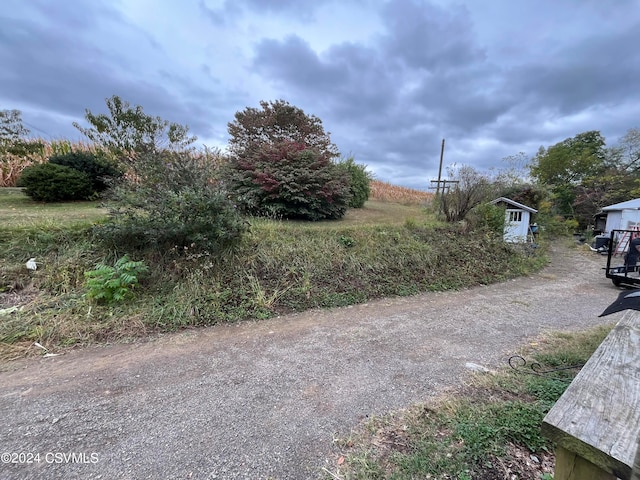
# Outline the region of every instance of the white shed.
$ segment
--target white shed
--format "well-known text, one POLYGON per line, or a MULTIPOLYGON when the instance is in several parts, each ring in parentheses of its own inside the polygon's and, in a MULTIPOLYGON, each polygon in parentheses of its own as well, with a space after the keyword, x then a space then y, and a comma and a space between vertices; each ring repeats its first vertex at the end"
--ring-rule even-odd
POLYGON ((604 207, 602 208, 602 212, 607 213, 606 221, 605 232, 608 236, 613 229, 626 230, 635 227, 640 227, 640 198, 639 198, 604 207))
POLYGON ((527 242, 531 231, 530 226, 531 215, 538 212, 537 210, 504 197, 501 197, 489 202, 495 205, 506 205, 504 233, 504 241, 515 243, 527 242))

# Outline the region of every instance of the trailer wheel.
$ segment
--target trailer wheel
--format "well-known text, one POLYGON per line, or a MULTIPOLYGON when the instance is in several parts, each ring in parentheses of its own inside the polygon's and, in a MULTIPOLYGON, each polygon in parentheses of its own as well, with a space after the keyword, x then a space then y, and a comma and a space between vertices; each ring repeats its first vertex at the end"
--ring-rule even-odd
POLYGON ((621 285, 621 280, 617 279, 612 279, 612 283, 617 287, 621 285))

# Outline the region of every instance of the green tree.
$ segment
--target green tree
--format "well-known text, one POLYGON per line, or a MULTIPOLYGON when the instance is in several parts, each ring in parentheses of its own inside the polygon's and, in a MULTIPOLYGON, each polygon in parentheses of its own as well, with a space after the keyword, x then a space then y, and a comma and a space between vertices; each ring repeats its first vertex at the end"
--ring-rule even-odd
POLYGON ((49 163, 66 166, 84 173, 91 179, 93 190, 98 193, 106 190, 115 180, 123 175, 123 172, 110 161, 102 155, 84 151, 73 151, 64 154, 54 155, 49 158, 49 163))
POLYGON ((576 198, 576 190, 583 180, 594 177, 604 171, 607 165, 607 153, 605 147, 605 138, 597 131, 588 131, 562 141, 546 149, 541 147, 530 166, 531 176, 540 183, 550 187, 556 212, 566 217, 574 214, 573 205, 576 198))
POLYGON ((70 167, 49 163, 31 165, 27 167, 22 171, 18 181, 18 186, 24 187, 24 193, 37 201, 48 202, 55 202, 73 200, 85 200, 90 198, 94 191, 90 177, 86 174, 70 167))
POLYGON ((313 115, 308 115, 301 109, 290 104, 282 99, 270 102, 260 101, 261 109, 249 107, 235 114, 235 119, 227 125, 230 136, 229 149, 232 155, 239 157, 250 155, 257 150, 286 142, 292 142, 303 144, 306 148, 315 150, 324 157, 330 158, 337 158, 340 154, 336 146, 331 142, 329 132, 325 132, 321 120, 313 115))
POLYGON ((42 145, 40 142, 27 140, 30 132, 23 124, 20 110, 10 109, 7 110, 0 110, 0 157, 9 154, 19 156, 23 156, 42 150, 42 145))
POLYGON ((219 172, 217 163, 209 160, 210 155, 196 156, 186 152, 165 151, 141 153, 136 160, 138 176, 126 176, 112 189, 108 221, 95 229, 96 236, 111 246, 128 250, 139 250, 158 248, 167 251, 203 251, 213 253, 233 245, 247 229, 248 225, 230 200, 229 194, 217 177, 219 172))
POLYGON ((339 167, 343 169, 349 177, 350 191, 349 208, 363 208, 365 203, 369 198, 371 189, 370 188, 370 183, 372 179, 372 175, 366 169, 366 165, 357 164, 352 156, 338 162, 339 167))
POLYGON ((627 172, 637 174, 640 170, 640 129, 633 128, 628 130, 624 136, 619 141, 617 145, 608 150, 608 161, 611 166, 627 172))
POLYGON ((588 131, 567 139, 547 148, 540 148, 530 167, 531 175, 540 182, 551 186, 578 185, 582 179, 598 174, 605 166, 606 161, 605 138, 597 131, 588 131))
POLYGON ((548 188, 540 184, 524 183, 519 184, 514 184, 510 185, 498 184, 498 196, 505 197, 535 209, 538 209, 543 200, 548 198, 550 194, 548 188))
POLYGON ((188 127, 165 120, 158 116, 153 116, 146 114, 141 106, 133 106, 115 95, 105 100, 109 113, 94 114, 89 110, 85 110, 85 119, 91 126, 86 128, 74 121, 73 125, 92 142, 124 160, 131 160, 136 154, 157 152, 165 150, 176 151, 183 151, 196 141, 196 136, 190 136, 188 127))
POLYGON ((605 206, 629 200, 640 196, 640 178, 624 169, 611 167, 597 175, 583 180, 581 184, 576 187, 573 205, 575 218, 579 223, 580 228, 585 228, 592 223, 593 216, 605 206))

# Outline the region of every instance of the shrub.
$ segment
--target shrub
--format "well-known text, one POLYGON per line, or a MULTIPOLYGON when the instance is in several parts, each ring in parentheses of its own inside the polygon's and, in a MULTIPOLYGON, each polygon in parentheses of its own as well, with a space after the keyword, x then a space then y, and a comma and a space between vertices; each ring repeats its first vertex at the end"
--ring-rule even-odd
POLYGON ((18 186, 25 187, 25 193, 36 201, 51 202, 70 200, 81 200, 88 199, 93 193, 92 182, 88 175, 69 167, 48 163, 29 166, 24 169, 19 177, 18 186))
POLYGON ((366 165, 362 165, 356 164, 353 157, 350 157, 338 163, 339 166, 345 171, 349 178, 350 188, 350 198, 348 204, 349 208, 362 208, 367 200, 368 200, 371 192, 370 183, 372 179, 370 173, 366 171, 366 165))
POLYGON ((283 218, 315 220, 340 218, 345 214, 349 199, 349 180, 345 171, 330 160, 329 156, 316 150, 309 149, 302 143, 284 141, 274 145, 266 145, 244 157, 234 158, 230 163, 230 187, 240 207, 248 214, 283 218))
POLYGON ((91 152, 77 151, 72 151, 67 153, 52 156, 49 160, 49 163, 69 167, 84 173, 91 179, 93 188, 95 192, 102 192, 108 188, 110 179, 122 176, 122 171, 105 158, 91 152))
POLYGON ((154 247, 166 249, 195 250, 214 252, 229 246, 238 241, 248 225, 231 202, 221 183, 215 179, 217 174, 216 165, 204 157, 197 158, 185 153, 165 151, 161 153, 150 153, 139 155, 136 161, 136 176, 125 180, 113 189, 111 198, 113 202, 109 208, 109 219, 105 224, 97 226, 94 231, 98 238, 116 247, 139 249, 154 247))
POLYGON ((482 203, 471 210, 468 220, 471 222, 471 228, 476 228, 480 226, 497 235, 502 236, 504 232, 505 218, 505 209, 489 203, 482 203))

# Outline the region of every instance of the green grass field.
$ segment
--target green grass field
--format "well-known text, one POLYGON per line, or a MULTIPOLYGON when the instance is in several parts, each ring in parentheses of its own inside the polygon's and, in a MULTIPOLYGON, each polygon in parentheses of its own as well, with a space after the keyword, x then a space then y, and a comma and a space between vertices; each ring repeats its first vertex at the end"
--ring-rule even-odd
MULTIPOLYGON (((56 224, 60 226, 79 224, 89 224, 106 218, 107 211, 99 201, 62 202, 58 203, 45 203, 35 202, 23 193, 21 188, 0 188, 0 218, 2 218, 2 226, 7 228, 56 224)), ((356 210, 349 210, 342 220, 315 222, 293 221, 282 221, 276 223, 290 225, 296 228, 328 228, 385 224, 392 225, 403 225, 407 219, 414 221, 427 215, 425 207, 420 205, 405 205, 374 200, 366 202, 365 208, 356 210)), ((257 223, 267 223, 270 221, 256 220, 257 223)))
POLYGON ((1 223, 0 228, 14 228, 35 227, 39 225, 52 225, 65 226, 77 224, 90 224, 106 217, 106 210, 100 206, 100 202, 77 202, 43 203, 35 202, 23 193, 21 188, 0 188, 0 215, 1 223))

